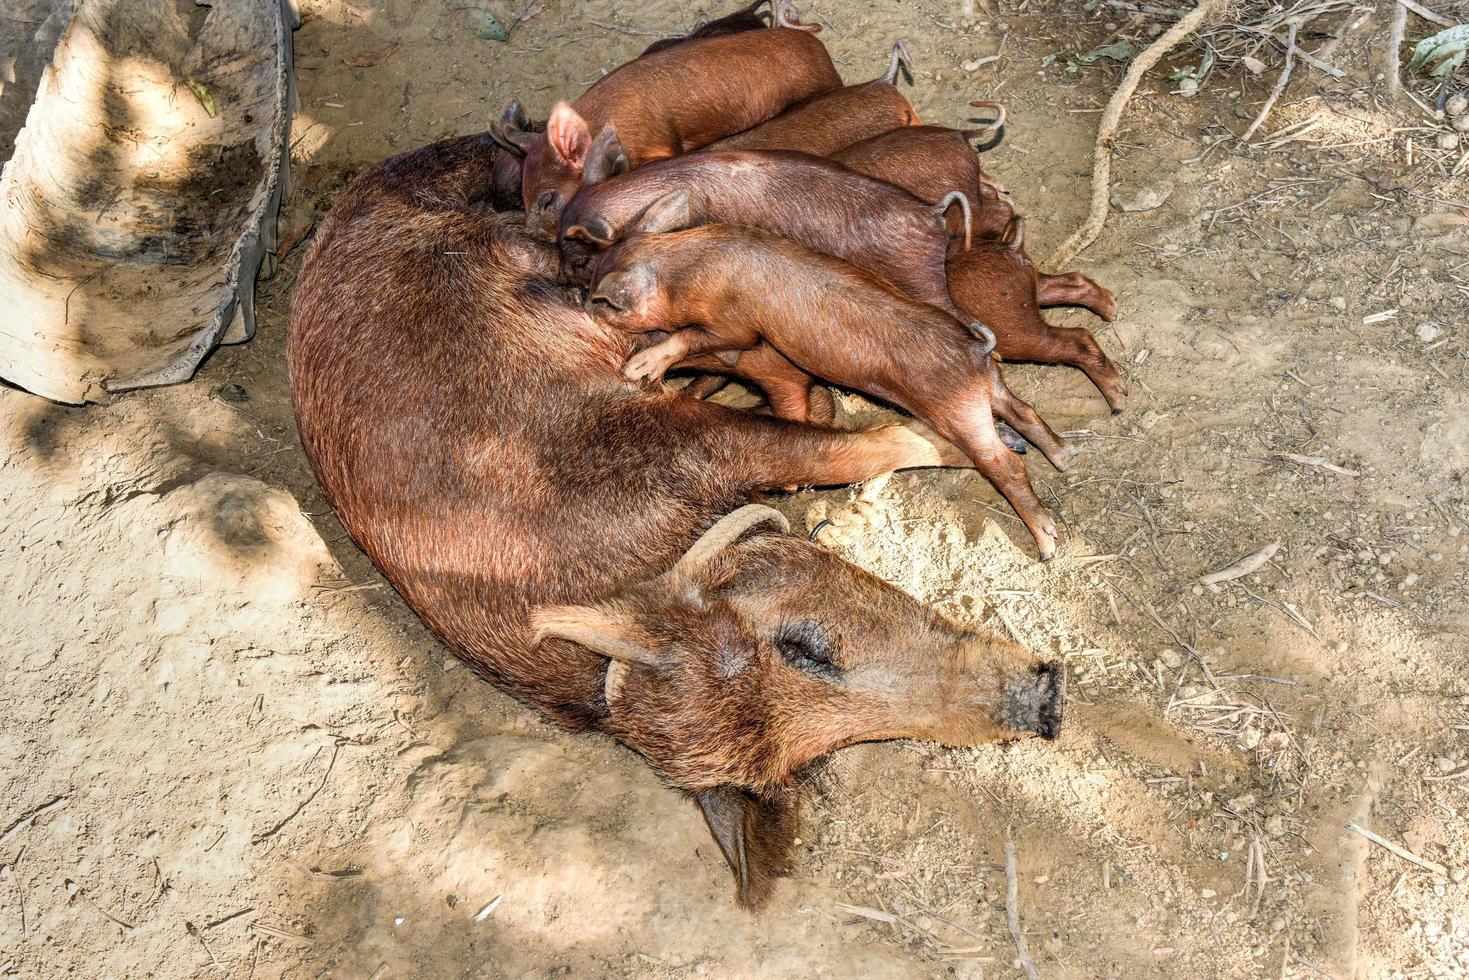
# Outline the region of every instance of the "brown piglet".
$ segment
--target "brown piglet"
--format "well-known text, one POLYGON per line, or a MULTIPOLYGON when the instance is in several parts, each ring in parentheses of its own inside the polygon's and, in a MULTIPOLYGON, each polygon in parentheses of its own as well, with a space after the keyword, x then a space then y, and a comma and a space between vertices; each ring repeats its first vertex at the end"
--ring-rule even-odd
POLYGON ((495 132, 503 144, 524 155, 522 193, 528 228, 539 235, 554 236, 562 210, 584 182, 594 182, 621 170, 689 152, 765 121, 792 105, 840 87, 841 80, 823 44, 809 32, 784 26, 690 40, 629 62, 600 79, 572 104, 558 103, 547 120, 545 134, 527 133, 515 123, 520 106, 512 101, 495 132))
MULTIPOLYGON (((985 177, 970 140, 992 136, 1004 122, 1003 108, 997 108, 998 118, 986 127, 963 130, 931 125, 894 129, 828 154, 834 160, 855 171, 900 186, 925 202, 936 203, 954 191, 963 192, 972 204, 972 232, 974 238, 994 237, 1003 231, 1014 211, 1002 188, 985 177)), ((964 231, 958 214, 949 217, 949 233, 956 243, 964 231)), ((975 106, 998 107, 998 102, 970 102, 975 106)))
POLYGON ((563 213, 559 238, 564 273, 571 282, 588 284, 597 255, 615 243, 659 201, 682 190, 691 223, 728 223, 758 227, 849 262, 884 279, 916 299, 938 307, 956 317, 963 316, 948 297, 944 264, 949 249, 944 214, 954 203, 967 212, 968 200, 959 191, 937 204, 929 204, 895 185, 860 174, 826 158, 786 151, 727 150, 703 152, 661 161, 582 190, 563 213))
MULTIPOLYGON (((972 201, 972 229, 974 241, 1004 238, 1015 214, 1005 189, 985 176, 969 141, 987 130, 959 130, 936 126, 914 126, 896 129, 831 154, 831 158, 849 168, 896 185, 926 201, 937 202, 955 190, 965 193, 972 201)), ((1080 273, 1049 274, 1037 272, 1039 306, 1082 306, 1111 322, 1117 316, 1115 298, 1111 292, 1080 273)), ((962 230, 958 214, 949 213, 949 237, 957 242, 962 230)), ((1004 114, 1002 110, 991 128, 1003 124, 1004 114)), ((974 102, 970 105, 993 106, 998 104, 974 102)))
POLYGON ((996 352, 1005 359, 1071 365, 1084 372, 1106 399, 1114 414, 1121 411, 1129 389, 1090 331, 1082 328, 1061 328, 1047 323, 1040 313, 1038 297, 1040 277, 1024 246, 1023 218, 1014 217, 999 239, 977 241, 971 250, 954 254, 947 263, 949 288, 956 303, 970 317, 986 322, 996 336, 996 352))
POLYGON ((601 256, 586 304, 604 322, 631 332, 669 331, 669 337, 631 357, 622 371, 632 379, 659 379, 670 366, 696 354, 749 350, 767 342, 804 372, 889 402, 911 413, 961 450, 1010 502, 1034 537, 1042 561, 1055 552, 1056 527, 1032 489, 1023 462, 1002 443, 993 416, 1003 417, 1064 470, 1070 453, 1058 437, 1002 384, 987 343, 942 310, 918 301, 854 265, 757 228, 714 224, 666 233, 659 226, 642 227, 601 256))
POLYGON ((869 82, 843 87, 788 109, 778 116, 751 129, 719 141, 711 146, 710 150, 794 150, 826 157, 844 147, 899 127, 919 125, 920 120, 912 105, 896 88, 900 68, 907 67, 911 74, 911 63, 905 43, 900 40, 894 44, 886 74, 869 82))

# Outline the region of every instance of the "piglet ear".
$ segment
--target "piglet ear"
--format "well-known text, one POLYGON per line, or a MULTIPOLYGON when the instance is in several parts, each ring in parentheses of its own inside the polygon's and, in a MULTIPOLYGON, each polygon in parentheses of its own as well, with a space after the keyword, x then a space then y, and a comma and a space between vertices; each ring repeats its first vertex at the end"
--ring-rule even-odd
POLYGON ((616 661, 658 668, 662 662, 649 639, 637 626, 632 617, 608 606, 556 606, 537 609, 532 613, 531 624, 534 634, 534 642, 538 644, 550 638, 569 640, 616 661))
POLYGON ((640 313, 643 301, 649 296, 655 287, 651 273, 643 267, 634 267, 623 271, 610 273, 599 280, 589 295, 589 300, 601 300, 617 310, 627 313, 640 313))
POLYGON ((546 135, 552 149, 566 164, 574 169, 579 170, 585 166, 591 141, 589 129, 585 120, 567 103, 561 102, 556 104, 547 122, 546 135))
POLYGON ((743 906, 752 910, 762 907, 772 896, 776 881, 791 872, 791 855, 798 823, 798 797, 794 791, 779 791, 767 796, 756 796, 736 786, 725 785, 698 792, 696 797, 711 833, 735 876, 738 899, 743 906))
POLYGON ((588 155, 582 181, 583 186, 590 186, 627 172, 630 168, 630 164, 618 137, 615 127, 609 125, 603 128, 591 145, 588 155))
POLYGON ((523 157, 536 138, 532 130, 532 124, 518 101, 512 98, 507 104, 500 119, 490 123, 489 132, 495 142, 518 157, 523 157))
POLYGON ((657 234, 675 231, 688 227, 692 223, 690 194, 687 190, 679 189, 668 193, 652 203, 639 218, 633 228, 633 232, 645 234, 657 234))
POLYGON ((593 216, 585 221, 571 226, 563 234, 563 238, 585 241, 599 246, 604 249, 614 243, 612 228, 605 219, 599 216, 593 216))

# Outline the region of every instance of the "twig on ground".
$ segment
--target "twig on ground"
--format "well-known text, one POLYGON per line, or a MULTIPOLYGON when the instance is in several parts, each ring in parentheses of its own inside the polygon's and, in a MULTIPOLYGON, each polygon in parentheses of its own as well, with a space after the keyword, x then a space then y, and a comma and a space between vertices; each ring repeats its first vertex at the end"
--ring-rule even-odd
POLYGON ((257 932, 274 938, 305 945, 312 945, 317 941, 309 936, 294 933, 257 922, 252 924, 253 929, 257 932))
POLYGON ((890 925, 897 922, 897 916, 887 912, 863 906, 853 906, 836 902, 834 908, 843 913, 890 925))
POLYGON ((1407 9, 1404 5, 1399 4, 1394 7, 1388 41, 1388 47, 1385 57, 1384 71, 1387 77, 1388 93, 1391 98, 1396 99, 1400 96, 1401 87, 1400 72, 1400 51, 1403 41, 1406 23, 1407 9))
POLYGON ((78 896, 100 914, 117 925, 129 931, 135 930, 136 925, 120 918, 101 906, 75 881, 67 879, 65 885, 69 896, 78 896))
POLYGON ((1311 456, 1289 453, 1274 453, 1275 458, 1284 459, 1301 465, 1315 467, 1327 470, 1331 472, 1350 477, 1358 477, 1362 474, 1358 471, 1349 469, 1333 463, 1323 457, 1311 456))
POLYGON ((212 965, 219 969, 224 969, 224 966, 204 939, 198 928, 190 921, 185 922, 186 930, 189 935, 199 941, 212 961, 212 965))
POLYGON ((1277 602, 1260 595, 1247 587, 1241 582, 1236 582, 1236 586, 1252 599, 1262 604, 1275 609, 1290 619, 1313 637, 1320 638, 1315 629, 1310 622, 1291 606, 1287 603, 1277 602))
POLYGON ((4 847, 11 839, 29 827, 37 819, 47 813, 65 806, 67 802, 66 797, 58 797, 19 818, 8 827, 0 837, 0 847, 4 847))
POLYGON ((1279 551, 1280 541, 1270 543, 1218 570, 1200 577, 1199 582, 1205 585, 1210 585, 1228 581, 1251 574, 1265 565, 1279 551))
POLYGON ((1462 770, 1442 775, 1424 775, 1422 778, 1427 781, 1450 781, 1469 776, 1469 767, 1462 770))
POLYGON ((1096 239, 1102 230, 1109 205, 1111 155, 1122 113, 1142 78, 1163 56, 1197 28, 1210 15, 1225 6, 1229 0, 1199 0, 1197 7, 1181 19, 1134 58, 1100 119, 1093 158, 1092 197, 1088 215, 1080 227, 1048 256, 1045 266, 1052 269, 1062 267, 1096 239))
POLYGON ((1272 110, 1274 105, 1288 83, 1294 62, 1298 24, 1294 19, 1288 22, 1288 30, 1284 65, 1273 89, 1253 121, 1240 138, 1241 143, 1247 143, 1272 110))
POLYGON ((311 793, 286 816, 268 830, 252 837, 252 844, 258 844, 275 835, 312 802, 324 787, 332 772, 340 747, 340 743, 335 743, 328 765, 319 784, 311 793))
POLYGON ((1018 955, 1021 965, 1029 980, 1036 980, 1038 974, 1029 952, 1027 943, 1020 925, 1018 894, 1018 876, 1014 842, 1006 841, 1003 846, 1007 882, 1005 902, 1008 926, 1017 947, 1018 955))
POLYGON ((1396 0, 1400 7, 1410 10, 1426 20, 1440 26, 1449 27, 1456 26, 1456 22, 1451 19, 1432 10, 1413 0, 1396 0))
POLYGON ((1347 822, 1345 827, 1403 859, 1442 876, 1448 876, 1447 869, 1442 865, 1419 856, 1369 830, 1353 822, 1347 822))

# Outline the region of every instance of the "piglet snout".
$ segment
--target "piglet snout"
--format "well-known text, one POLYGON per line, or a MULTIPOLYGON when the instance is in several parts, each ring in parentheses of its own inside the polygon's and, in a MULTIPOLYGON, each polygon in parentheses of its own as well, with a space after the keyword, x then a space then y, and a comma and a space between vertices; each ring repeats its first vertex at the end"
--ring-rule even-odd
POLYGON ((1032 672, 1014 681, 1007 692, 1004 708, 1004 721, 1007 726, 1018 731, 1030 731, 1049 741, 1058 737, 1063 717, 1066 681, 1066 668, 1060 660, 1043 662, 1032 672))

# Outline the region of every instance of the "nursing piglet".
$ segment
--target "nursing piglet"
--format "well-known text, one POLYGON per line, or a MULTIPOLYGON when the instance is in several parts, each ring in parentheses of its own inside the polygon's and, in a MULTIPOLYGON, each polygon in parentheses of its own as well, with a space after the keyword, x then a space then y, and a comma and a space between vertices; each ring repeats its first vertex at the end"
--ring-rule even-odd
MULTIPOLYGON (((1032 489, 1022 461, 1005 446, 997 433, 994 416, 999 414, 1063 469, 1070 451, 1040 419, 1003 386, 985 340, 938 308, 915 300, 858 267, 757 228, 715 224, 664 234, 635 234, 614 246, 600 259, 587 303, 589 312, 610 325, 633 332, 670 331, 668 338, 634 355, 623 368, 628 377, 658 379, 670 366, 697 354, 755 349, 766 342, 806 373, 882 399, 911 413, 963 451, 1010 502, 1034 537, 1042 561, 1053 556, 1057 529, 1032 489)), ((676 209, 669 204, 668 224, 676 209)))
POLYGON ((719 141, 711 146, 710 150, 795 150, 820 156, 827 156, 844 147, 897 128, 918 125, 920 118, 910 103, 896 88, 900 68, 907 67, 911 73, 911 60, 903 41, 894 44, 886 74, 868 82, 843 87, 788 109, 778 116, 751 129, 719 141))
POLYGON ((999 239, 977 241, 971 250, 954 254, 948 261, 949 289, 955 301, 968 316, 988 324, 996 338, 996 351, 1005 359, 1071 365, 1083 371, 1102 393, 1114 413, 1121 412, 1128 389, 1120 374, 1090 332, 1082 328, 1063 328, 1047 323, 1039 311, 1040 274, 1024 248, 1023 218, 1013 218, 999 239))
MULTIPOLYGON (((937 202, 956 190, 964 193, 972 203, 972 231, 975 238, 993 237, 1001 233, 1015 212, 1002 188, 985 177, 970 140, 992 136, 1004 122, 1004 109, 994 102, 970 102, 974 105, 996 108, 997 119, 983 128, 963 130, 931 125, 913 126, 880 134, 828 154, 834 160, 855 171, 900 186, 924 201, 937 202)), ((963 230, 955 215, 950 218, 950 235, 957 240, 963 230)))
MULTIPOLYGON (((913 126, 884 133, 831 154, 832 159, 851 169, 904 188, 920 199, 935 203, 956 190, 964 193, 972 203, 972 232, 974 241, 1003 238, 1015 214, 1004 188, 985 177, 969 141, 984 130, 959 130, 936 126, 913 126)), ((1082 306, 1108 321, 1116 318, 1116 302, 1112 293, 1081 273, 1047 274, 1036 272, 1039 306, 1082 306)), ((949 233, 956 240, 963 232, 956 213, 949 214, 949 233)), ((1003 111, 991 127, 1004 123, 1003 111)), ((970 103, 991 106, 995 103, 970 103)))
POLYGON ((502 144, 523 155, 522 195, 530 231, 548 236, 554 234, 562 211, 584 182, 593 183, 619 171, 692 151, 767 120, 790 106, 839 87, 842 82, 823 44, 806 30, 776 27, 686 41, 627 63, 598 81, 572 104, 558 103, 547 120, 545 134, 527 133, 515 123, 520 106, 512 101, 494 132, 502 144))
POLYGON ((584 188, 563 212, 559 239, 564 274, 572 283, 589 284, 596 256, 619 240, 661 199, 677 191, 685 192, 690 224, 727 223, 760 227, 819 252, 845 260, 889 282, 913 298, 961 317, 948 295, 944 270, 949 243, 943 214, 954 204, 967 211, 969 202, 959 191, 934 206, 900 188, 858 173, 822 157, 792 152, 734 150, 704 152, 657 162, 611 180, 584 188))

